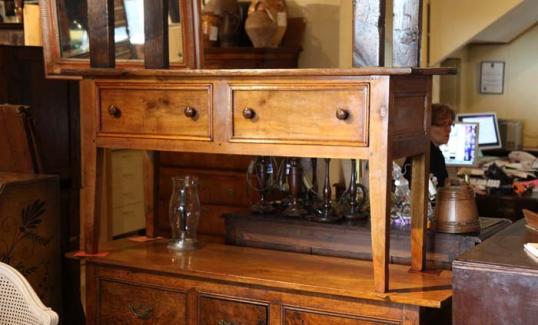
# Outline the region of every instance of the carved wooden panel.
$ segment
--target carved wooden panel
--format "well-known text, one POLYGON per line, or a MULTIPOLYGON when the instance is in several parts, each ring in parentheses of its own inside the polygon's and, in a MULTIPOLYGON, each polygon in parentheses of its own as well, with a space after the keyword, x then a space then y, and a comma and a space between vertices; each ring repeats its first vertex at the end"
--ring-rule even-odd
POLYGON ((421 31, 422 19, 422 0, 394 0, 393 5, 393 60, 392 65, 395 67, 414 67, 419 66, 420 62, 421 31))

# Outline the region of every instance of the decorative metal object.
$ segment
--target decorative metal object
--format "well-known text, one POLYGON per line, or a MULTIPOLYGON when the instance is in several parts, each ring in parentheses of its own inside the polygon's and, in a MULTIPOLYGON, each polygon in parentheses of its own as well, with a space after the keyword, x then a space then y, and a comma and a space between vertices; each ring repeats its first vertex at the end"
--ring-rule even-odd
POLYGON ((266 214, 273 213, 276 209, 267 201, 266 197, 272 185, 270 178, 273 173, 273 169, 270 157, 266 156, 262 156, 256 158, 254 162, 254 172, 256 176, 257 184, 255 188, 260 194, 260 200, 250 208, 254 213, 261 214, 266 214))
POLYGON ((354 158, 351 161, 351 173, 349 186, 346 192, 342 196, 341 201, 343 206, 344 212, 344 218, 348 220, 356 220, 368 218, 368 214, 361 212, 362 205, 365 203, 367 196, 367 191, 365 187, 361 184, 357 182, 357 173, 356 168, 357 162, 354 158))
POLYGON ((324 167, 325 171, 325 177, 323 191, 323 205, 319 208, 315 209, 315 215, 314 220, 318 222, 329 223, 338 221, 341 217, 336 212, 332 203, 331 197, 332 193, 330 183, 330 174, 329 170, 330 162, 330 158, 324 159, 325 165, 324 167))
POLYGON ((169 215, 172 233, 172 237, 167 248, 178 251, 191 250, 198 247, 197 232, 200 214, 200 204, 198 192, 198 178, 193 176, 186 176, 184 177, 173 177, 172 182, 173 188, 169 205, 169 215))
POLYGON ((303 204, 299 199, 302 186, 302 169, 298 158, 289 158, 289 168, 287 178, 289 189, 290 196, 289 197, 289 204, 283 213, 285 216, 292 217, 302 217, 308 213, 304 208, 303 204))

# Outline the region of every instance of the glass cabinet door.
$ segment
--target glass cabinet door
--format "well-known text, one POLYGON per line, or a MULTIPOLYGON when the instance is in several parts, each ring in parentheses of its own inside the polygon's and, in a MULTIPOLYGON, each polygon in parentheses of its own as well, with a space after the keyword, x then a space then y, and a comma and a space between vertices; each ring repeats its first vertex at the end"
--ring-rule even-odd
MULTIPOLYGON (((42 23, 44 30, 44 45, 48 74, 77 74, 72 72, 90 68, 90 34, 88 11, 88 1, 108 1, 106 0, 41 0, 39 5, 45 8, 42 23)), ((113 0, 114 24, 114 44, 117 69, 129 68, 134 69, 138 68, 143 69, 145 53, 145 27, 144 2, 149 0, 113 0)), ((192 21, 193 0, 166 0, 168 7, 168 58, 171 69, 194 67, 195 45, 193 19, 192 21)))

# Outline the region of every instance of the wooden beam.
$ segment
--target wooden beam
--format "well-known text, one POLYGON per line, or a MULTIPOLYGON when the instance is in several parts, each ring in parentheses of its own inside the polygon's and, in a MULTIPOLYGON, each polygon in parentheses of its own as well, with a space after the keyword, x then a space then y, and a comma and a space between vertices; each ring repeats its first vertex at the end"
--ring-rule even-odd
POLYGON ((422 14, 422 0, 394 0, 393 5, 393 58, 392 65, 395 67, 417 67, 420 63, 420 57, 422 14))
POLYGON ((145 37, 144 54, 145 68, 150 69, 165 69, 169 68, 169 53, 168 30, 168 0, 144 0, 144 25, 145 37))
POLYGON ((114 0, 93 0, 87 2, 88 10, 88 23, 89 33, 90 55, 90 64, 92 68, 111 68, 115 67, 115 53, 114 30, 114 0))
POLYGON ((353 60, 352 58, 353 67, 370 66, 384 66, 384 40, 385 4, 385 0, 353 0, 353 60))

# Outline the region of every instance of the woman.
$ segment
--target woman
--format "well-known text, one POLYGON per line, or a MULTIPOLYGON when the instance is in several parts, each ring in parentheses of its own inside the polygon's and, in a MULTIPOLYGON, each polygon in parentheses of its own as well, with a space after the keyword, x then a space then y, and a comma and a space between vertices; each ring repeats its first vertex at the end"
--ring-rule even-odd
MULTIPOLYGON (((451 130, 455 117, 455 112, 449 105, 443 104, 432 104, 431 124, 430 137, 431 142, 430 149, 430 173, 434 175, 437 179, 437 186, 443 186, 448 177, 448 173, 446 168, 444 156, 439 148, 440 145, 448 143, 451 130)), ((411 162, 410 158, 407 158, 404 164, 404 175, 409 181, 411 178, 411 162)))

